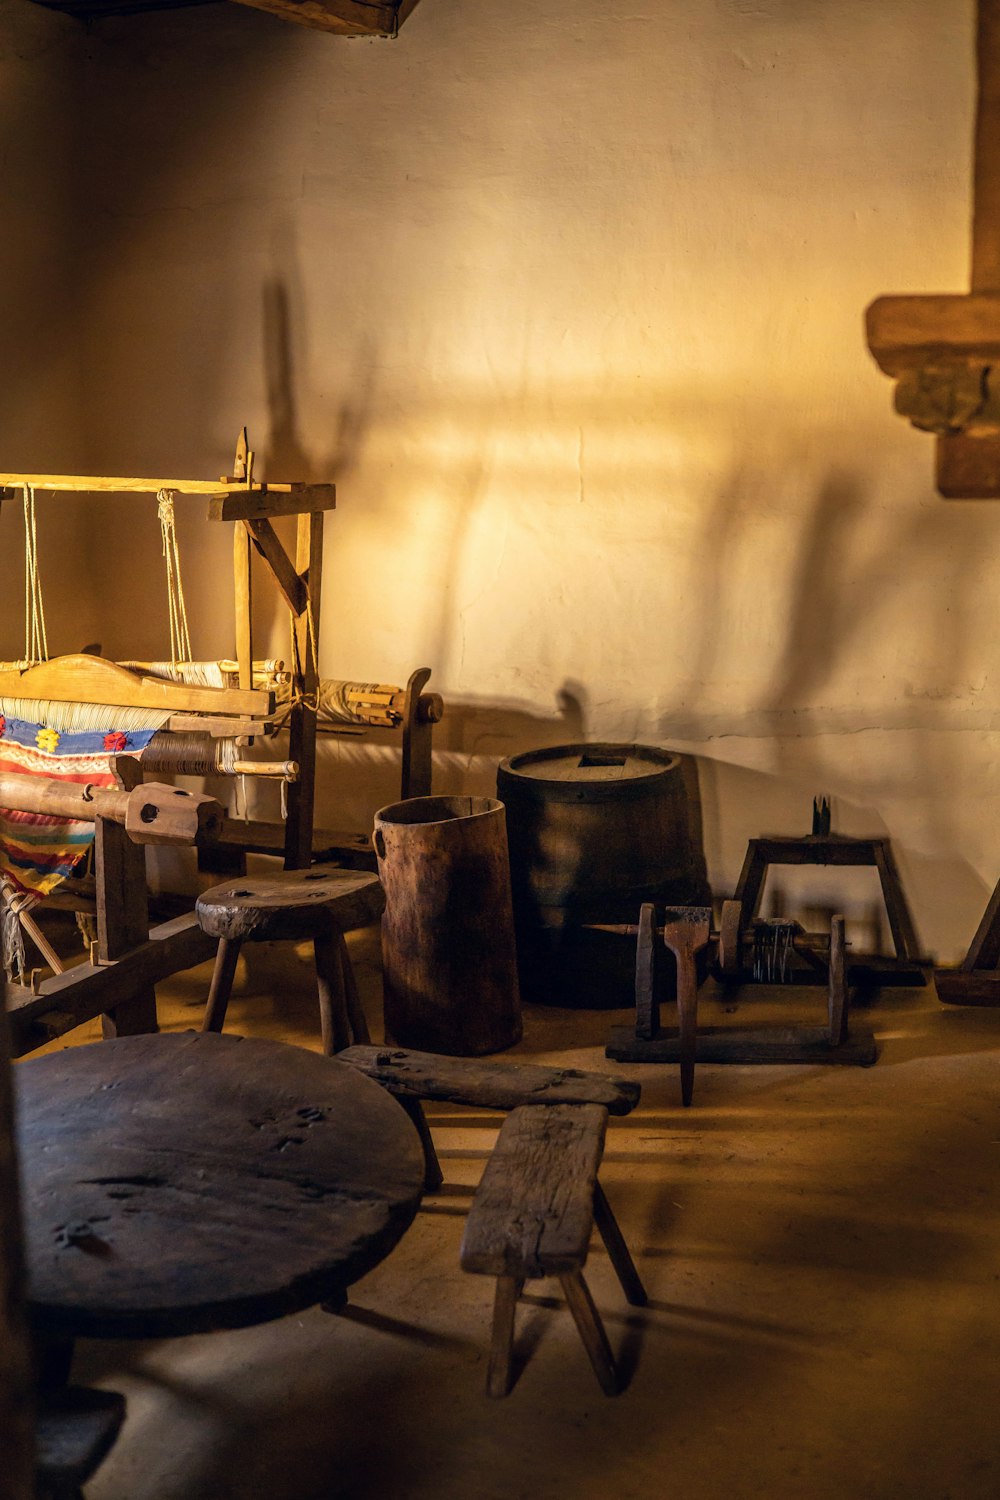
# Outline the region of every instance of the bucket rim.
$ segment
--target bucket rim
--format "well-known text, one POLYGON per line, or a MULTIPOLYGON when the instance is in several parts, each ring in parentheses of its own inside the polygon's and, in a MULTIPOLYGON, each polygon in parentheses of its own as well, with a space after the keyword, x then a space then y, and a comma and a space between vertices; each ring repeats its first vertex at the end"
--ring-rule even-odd
POLYGON ((498 812, 505 813, 504 803, 497 798, 464 794, 433 794, 427 796, 397 800, 378 809, 374 816, 375 828, 387 825, 393 827, 430 827, 456 822, 467 822, 489 817, 495 817, 498 812), (421 806, 429 804, 445 805, 449 803, 479 804, 475 809, 464 812, 454 812, 444 817, 397 817, 399 809, 411 809, 418 813, 421 806))

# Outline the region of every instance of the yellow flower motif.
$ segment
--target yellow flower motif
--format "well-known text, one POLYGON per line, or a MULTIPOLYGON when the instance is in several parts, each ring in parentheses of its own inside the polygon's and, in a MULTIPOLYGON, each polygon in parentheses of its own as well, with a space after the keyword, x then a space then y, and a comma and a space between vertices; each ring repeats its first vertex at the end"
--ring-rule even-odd
POLYGON ((36 743, 39 748, 50 753, 54 752, 60 740, 60 733, 50 728, 41 728, 36 735, 36 743))

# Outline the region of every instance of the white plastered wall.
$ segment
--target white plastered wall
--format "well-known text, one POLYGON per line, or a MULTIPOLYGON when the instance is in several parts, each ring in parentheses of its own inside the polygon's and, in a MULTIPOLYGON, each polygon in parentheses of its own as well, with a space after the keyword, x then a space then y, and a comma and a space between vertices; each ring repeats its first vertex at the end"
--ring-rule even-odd
MULTIPOLYGON (((831 793, 840 832, 890 832, 925 946, 947 959, 963 951, 1000 869, 995 589, 1000 503, 946 504, 932 492, 933 445, 891 413, 891 389, 864 349, 862 310, 880 292, 965 287, 973 83, 972 4, 925 0, 636 0, 626 7, 599 0, 422 0, 397 41, 343 41, 228 5, 99 24, 80 42, 76 200, 64 232, 73 285, 64 338, 23 403, 3 410, 3 448, 19 466, 221 474, 244 421, 268 475, 337 480, 339 508, 327 521, 322 669, 329 675, 398 681, 425 662, 449 705, 435 766, 440 787, 488 790, 501 754, 582 736, 670 744, 699 756, 706 849, 714 888, 731 891, 749 835, 808 830, 812 794, 831 793), (54 360, 77 379, 71 453, 35 417, 54 360)), ((109 654, 160 654, 167 642, 155 513, 124 499, 92 507, 78 557, 80 615, 55 644, 66 650, 98 637, 109 654)), ((324 742, 318 809, 324 823, 362 826, 395 789, 396 740, 324 742)), ((229 537, 190 504, 181 526, 196 655, 230 653, 229 537)), ((819 873, 807 883, 810 897, 867 919, 874 889, 867 874, 819 873)), ((259 642, 283 653, 286 622, 260 597, 259 642)))

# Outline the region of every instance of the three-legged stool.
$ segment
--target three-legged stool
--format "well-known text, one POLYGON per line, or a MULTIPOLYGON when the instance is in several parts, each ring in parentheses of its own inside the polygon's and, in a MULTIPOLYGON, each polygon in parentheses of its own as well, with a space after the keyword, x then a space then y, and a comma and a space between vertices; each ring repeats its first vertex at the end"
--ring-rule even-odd
POLYGON ((374 874, 318 865, 306 870, 229 880, 202 893, 195 904, 201 930, 220 939, 202 1030, 222 1031, 241 946, 246 941, 313 941, 324 1053, 331 1055, 355 1042, 368 1043, 369 1035, 343 933, 375 922, 385 907, 382 885, 374 874))

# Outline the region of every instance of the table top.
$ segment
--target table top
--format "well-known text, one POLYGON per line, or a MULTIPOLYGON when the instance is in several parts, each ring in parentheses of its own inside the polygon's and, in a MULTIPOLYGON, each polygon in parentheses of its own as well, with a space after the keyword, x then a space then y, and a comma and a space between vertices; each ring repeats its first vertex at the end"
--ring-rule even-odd
POLYGON ((424 1166, 416 1132, 402 1109, 384 1090, 345 1064, 286 1044, 225 1034, 186 1033, 124 1037, 20 1062, 15 1071, 31 1316, 38 1332, 69 1337, 161 1337, 252 1324, 291 1313, 334 1296, 384 1259, 410 1224, 420 1201, 424 1166))

